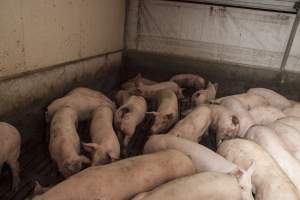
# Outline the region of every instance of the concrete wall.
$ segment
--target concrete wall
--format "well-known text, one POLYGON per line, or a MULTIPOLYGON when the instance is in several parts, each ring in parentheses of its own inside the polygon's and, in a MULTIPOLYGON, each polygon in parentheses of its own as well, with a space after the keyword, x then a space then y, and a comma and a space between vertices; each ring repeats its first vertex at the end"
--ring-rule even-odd
POLYGON ((77 86, 86 86, 103 91, 108 94, 118 81, 119 69, 122 63, 123 41, 125 17, 125 0, 0 0, 0 7, 0 121, 6 121, 11 123, 21 130, 24 141, 36 134, 35 136, 42 135, 44 125, 43 120, 43 109, 52 100, 63 95, 71 89, 77 86))

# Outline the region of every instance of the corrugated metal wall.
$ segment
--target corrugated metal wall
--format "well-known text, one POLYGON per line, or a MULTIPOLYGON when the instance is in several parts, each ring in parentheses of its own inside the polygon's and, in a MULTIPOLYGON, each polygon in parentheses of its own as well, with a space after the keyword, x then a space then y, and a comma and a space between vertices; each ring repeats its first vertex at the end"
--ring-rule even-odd
MULTIPOLYGON (((133 50, 143 51, 202 59, 215 60, 222 63, 231 63, 238 64, 242 66, 263 68, 279 70, 285 48, 295 16, 294 14, 282 13, 248 9, 208 5, 156 0, 130 0, 127 25, 127 49, 133 50)), ((287 65, 287 70, 292 71, 300 71, 300 31, 298 29, 287 65)))

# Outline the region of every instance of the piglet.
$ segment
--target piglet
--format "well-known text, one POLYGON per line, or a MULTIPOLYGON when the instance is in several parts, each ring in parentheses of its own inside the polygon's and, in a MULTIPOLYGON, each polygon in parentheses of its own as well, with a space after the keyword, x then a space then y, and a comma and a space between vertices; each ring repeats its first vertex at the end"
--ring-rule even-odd
POLYGON ((50 129, 50 135, 49 150, 51 158, 56 162, 59 171, 64 177, 68 177, 80 171, 83 163, 88 164, 91 162, 87 157, 80 155, 80 140, 76 129, 76 125, 78 120, 78 116, 76 111, 70 107, 63 107, 55 113, 51 122, 50 129))
POLYGON ((48 200, 52 199, 63 200, 89 200, 93 199, 118 200, 127 200, 134 197, 136 194, 153 189, 159 185, 174 179, 196 173, 194 167, 190 159, 182 153, 175 150, 169 150, 151 154, 138 156, 112 163, 112 164, 102 166, 90 167, 79 173, 56 185, 52 188, 40 196, 36 196, 33 200, 48 200))
POLYGON ((215 172, 206 172, 184 177, 171 181, 158 187, 151 191, 142 193, 138 195, 131 200, 198 200, 222 200, 226 199, 231 200, 254 200, 251 191, 252 186, 251 181, 251 176, 253 171, 253 167, 250 167, 246 172, 237 174, 227 174, 215 172))
POLYGON ((280 168, 271 156, 260 146, 251 141, 246 140, 242 139, 233 139, 224 141, 218 148, 218 153, 225 157, 228 160, 233 162, 238 165, 242 168, 246 168, 250 165, 251 161, 255 160, 256 165, 252 177, 253 191, 255 194, 255 199, 258 200, 298 200, 299 196, 297 190, 293 184, 286 175, 280 168))
POLYGON ((131 138, 135 132, 136 126, 140 124, 143 120, 145 116, 147 109, 147 104, 144 98, 140 96, 136 96, 132 95, 121 107, 119 107, 115 113, 114 118, 114 122, 115 126, 120 133, 122 134, 123 140, 124 149, 127 149, 128 144, 131 138))
POLYGON ((193 106, 203 105, 204 104, 208 104, 210 101, 215 99, 218 87, 218 85, 217 83, 213 84, 210 82, 209 82, 207 87, 208 88, 197 91, 192 95, 191 100, 193 106))
POLYGON ((194 74, 179 74, 174 76, 169 80, 177 83, 180 87, 187 88, 195 88, 197 90, 203 89, 205 86, 205 81, 201 76, 194 74))
POLYGON ((161 133, 166 131, 174 125, 178 120, 178 102, 176 94, 173 91, 169 90, 161 90, 156 93, 156 103, 158 106, 158 108, 156 112, 149 112, 147 113, 154 114, 155 118, 154 124, 152 126, 150 130, 150 134, 156 134, 161 133))
POLYGON ((4 163, 7 163, 10 167, 12 171, 12 177, 13 179, 12 184, 12 188, 15 192, 17 190, 20 183, 19 172, 19 164, 18 160, 20 153, 21 141, 21 137, 19 132, 16 128, 9 124, 4 122, 0 122, 0 152, 0 173, 4 163))
POLYGON ((200 141, 201 137, 206 133, 213 119, 212 118, 212 113, 211 109, 207 106, 200 106, 198 107, 197 107, 190 113, 184 118, 177 123, 167 134, 172 135, 176 135, 174 136, 180 137, 196 142, 200 141))
POLYGON ((252 88, 248 90, 248 93, 250 93, 258 95, 264 97, 269 103, 272 106, 282 110, 291 106, 291 104, 289 100, 283 96, 276 92, 272 90, 264 88, 252 88))
POLYGON ((121 85, 121 88, 124 90, 129 90, 136 87, 138 83, 139 82, 140 82, 146 85, 152 85, 157 83, 158 82, 154 81, 144 78, 140 73, 134 77, 121 85))
POLYGON ((140 82, 138 84, 136 91, 137 94, 144 97, 145 98, 149 99, 153 99, 158 91, 167 89, 172 91, 176 94, 179 99, 183 98, 182 89, 176 83, 171 81, 166 81, 168 82, 161 82, 156 84, 150 85, 146 85, 140 82))
POLYGON ((257 125, 267 125, 277 120, 286 116, 280 109, 270 106, 261 106, 254 108, 249 111, 250 114, 257 125))
POLYGON ((112 161, 119 159, 120 155, 120 145, 116 133, 115 133, 112 125, 113 123, 113 111, 110 107, 106 106, 99 106, 94 112, 90 127, 90 132, 92 143, 83 143, 84 149, 92 153, 92 166, 106 164, 112 161))

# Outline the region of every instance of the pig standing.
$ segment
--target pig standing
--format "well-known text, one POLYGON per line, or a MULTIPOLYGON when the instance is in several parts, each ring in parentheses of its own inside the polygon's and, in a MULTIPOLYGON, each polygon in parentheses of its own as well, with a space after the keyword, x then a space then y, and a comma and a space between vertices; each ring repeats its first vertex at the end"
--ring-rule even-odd
POLYGON ((265 106, 269 105, 269 103, 264 97, 251 93, 241 93, 243 94, 239 94, 230 96, 223 97, 214 101, 215 102, 220 103, 223 99, 232 98, 238 99, 246 109, 250 110, 256 107, 261 106, 265 106))
POLYGON ((262 147, 250 141, 242 139, 234 139, 225 141, 218 147, 218 152, 227 159, 235 163, 241 167, 246 168, 251 162, 251 160, 255 160, 256 165, 252 177, 252 183, 254 188, 255 198, 257 200, 298 200, 299 196, 297 190, 293 184, 286 175, 268 153, 264 151, 262 147))
POLYGON ((279 109, 281 109, 281 110, 291 106, 291 104, 289 100, 283 96, 272 90, 264 88, 252 88, 248 90, 248 93, 250 93, 258 95, 263 97, 268 101, 270 105, 279 109))
POLYGON ((279 137, 284 145, 285 149, 289 151, 299 162, 300 160, 300 132, 299 132, 295 129, 292 127, 282 123, 278 121, 268 125, 270 126, 268 127, 272 128, 279 137))
POLYGON ((129 90, 133 88, 137 87, 138 82, 140 82, 146 85, 152 85, 157 83, 158 82, 154 81, 144 78, 140 73, 133 78, 129 80, 121 85, 121 88, 125 90, 129 90))
POLYGON ((238 133, 240 129, 240 123, 238 117, 231 111, 225 107, 221 105, 210 105, 209 108, 211 109, 212 113, 212 122, 210 127, 216 134, 216 139, 217 143, 219 143, 224 139, 235 137, 238 133))
MULTIPOLYGON (((246 107, 244 107, 242 103, 236 98, 234 97, 230 97, 232 98, 226 98, 221 100, 221 105, 222 105, 232 111, 237 117, 239 119, 239 123, 240 127, 238 133, 237 131, 237 135, 232 135, 232 137, 238 137, 243 138, 250 127, 254 125, 255 124, 254 120, 250 114, 246 107)), ((225 138, 219 137, 217 137, 221 140, 225 138)))
POLYGON ((285 117, 285 115, 280 109, 270 106, 260 106, 250 110, 249 112, 253 119, 256 125, 267 125, 277 120, 278 119, 285 117))
POLYGON ((300 104, 298 103, 295 104, 291 107, 286 108, 284 111, 283 111, 286 116, 293 117, 300 117, 300 104))
POLYGON ((42 195, 32 198, 35 200, 48 200, 53 199, 62 200, 87 200, 96 199, 119 200, 126 200, 131 198, 141 192, 148 191, 163 183, 181 177, 194 174, 195 170, 193 165, 190 159, 182 153, 174 150, 167 150, 169 151, 157 152, 159 153, 138 156, 112 163, 112 164, 101 166, 91 167, 77 174, 58 184, 42 195))
POLYGON ((273 158, 290 179, 296 187, 298 191, 298 194, 300 194, 300 164, 284 147, 284 145, 276 134, 271 128, 264 126, 255 126, 250 129, 249 130, 246 136, 246 138, 255 142, 263 147, 273 158))
POLYGON ((80 151, 80 140, 76 130, 76 126, 78 118, 76 111, 69 107, 63 107, 55 113, 51 122, 50 131, 50 135, 49 150, 51 158, 56 162, 59 171, 64 177, 68 177, 80 171, 82 167, 82 163, 88 164, 91 161, 83 155, 79 155, 80 151))
POLYGON ((154 124, 152 126, 150 130, 151 135, 152 134, 156 134, 161 133, 166 131, 174 125, 178 120, 178 101, 176 95, 173 91, 169 90, 161 90, 156 93, 156 99, 158 107, 157 111, 155 112, 151 112, 149 113, 154 114, 155 118, 154 124))
POLYGON ((193 94, 191 98, 192 104, 194 106, 196 106, 204 104, 208 104, 210 101, 215 99, 216 98, 217 88, 218 90, 218 85, 217 83, 213 84, 210 82, 209 81, 207 88, 202 90, 197 91, 193 94))
POLYGON ((21 137, 19 131, 14 127, 9 124, 4 122, 0 122, 0 145, 1 143, 0 150, 0 173, 1 171, 4 163, 7 163, 11 169, 12 173, 12 188, 15 192, 17 190, 20 183, 19 172, 19 164, 18 160, 20 153, 21 141, 21 137))
POLYGON ((169 80, 177 83, 180 87, 189 88, 195 88, 197 90, 203 89, 205 86, 205 81, 201 76, 193 74, 179 74, 174 76, 169 80))
POLYGON ((206 133, 212 121, 212 113, 211 109, 207 106, 200 106, 196 108, 184 118, 177 123, 167 134, 171 135, 175 135, 175 136, 184 138, 192 141, 197 142, 201 139, 202 135, 206 133))
POLYGON ((83 143, 83 147, 88 151, 92 153, 92 166, 103 164, 106 164, 112 161, 119 159, 120 155, 120 145, 117 137, 112 126, 113 122, 113 111, 110 107, 104 106, 100 106, 94 111, 93 116, 91 123, 90 132, 92 143, 83 143))
POLYGON ((144 147, 144 153, 151 153, 169 149, 174 149, 179 151, 183 153, 189 157, 192 161, 198 173, 208 171, 212 171, 226 173, 241 171, 238 166, 229 161, 228 161, 218 154, 202 145, 173 135, 154 135, 149 138, 144 147))
POLYGON ((145 116, 147 109, 147 104, 144 98, 140 96, 131 96, 126 102, 125 104, 118 108, 119 109, 115 112, 114 119, 114 123, 116 127, 121 133, 123 136, 123 144, 125 149, 126 149, 131 138, 135 132, 136 126, 142 122, 145 116))
POLYGON ((253 171, 251 168, 246 174, 233 176, 233 175, 215 172, 207 172, 180 178, 169 182, 165 184, 160 186, 149 192, 145 192, 138 195, 131 200, 209 200, 222 200, 226 199, 233 200, 254 200, 251 191, 252 186, 251 183, 251 174, 253 171), (242 187, 238 181, 243 180, 244 183, 242 187))
POLYGON ((72 91, 67 95, 64 97, 57 99, 50 104, 47 108, 46 117, 46 121, 49 122, 56 111, 63 107, 64 107, 68 106, 73 108, 77 113, 79 118, 79 120, 87 120, 91 118, 92 113, 94 109, 101 105, 105 105, 110 106, 114 109, 115 109, 115 107, 114 103, 101 93, 97 91, 91 91, 86 89, 78 88, 72 91))
POLYGON ((150 85, 146 85, 142 83, 138 83, 137 92, 137 94, 143 96, 143 97, 148 99, 152 99, 158 91, 162 90, 166 90, 168 89, 172 91, 176 94, 178 98, 183 98, 182 90, 175 82, 169 81, 167 82, 161 82, 156 84, 150 85))

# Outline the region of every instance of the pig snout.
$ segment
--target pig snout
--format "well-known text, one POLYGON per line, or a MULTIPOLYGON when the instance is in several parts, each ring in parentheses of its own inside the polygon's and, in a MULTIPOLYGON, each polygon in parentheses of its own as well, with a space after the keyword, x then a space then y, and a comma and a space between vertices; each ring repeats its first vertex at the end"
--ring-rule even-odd
POLYGON ((240 129, 240 124, 239 120, 237 116, 233 115, 232 117, 226 118, 217 125, 216 129, 216 133, 217 145, 221 144, 223 140, 231 139, 235 137, 237 137, 236 136, 240 129))

